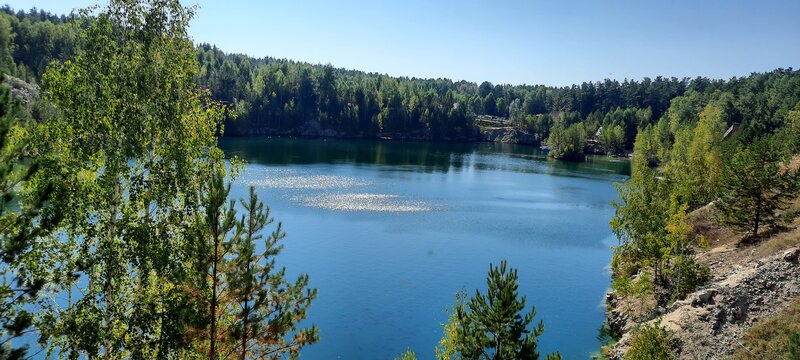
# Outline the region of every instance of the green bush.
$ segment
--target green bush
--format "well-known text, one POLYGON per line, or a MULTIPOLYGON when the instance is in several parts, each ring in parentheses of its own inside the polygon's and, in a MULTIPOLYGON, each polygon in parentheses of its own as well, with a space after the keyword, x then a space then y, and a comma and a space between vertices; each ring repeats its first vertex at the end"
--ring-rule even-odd
POLYGON ((625 360, 652 360, 656 359, 660 360, 675 359, 677 358, 675 351, 676 341, 671 332, 657 322, 645 324, 634 330, 633 336, 630 344, 630 348, 625 356, 625 360))
POLYGON ((707 265, 697 262, 693 255, 682 255, 675 257, 670 267, 664 270, 666 279, 667 277, 671 291, 671 297, 670 301, 674 301, 683 299, 701 285, 705 284, 709 279, 710 275, 710 271, 707 265))

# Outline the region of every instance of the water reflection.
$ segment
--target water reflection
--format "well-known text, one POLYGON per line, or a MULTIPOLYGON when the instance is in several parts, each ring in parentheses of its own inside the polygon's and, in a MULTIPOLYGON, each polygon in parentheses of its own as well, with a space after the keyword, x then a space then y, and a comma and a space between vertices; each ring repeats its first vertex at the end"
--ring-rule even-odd
POLYGON ((252 137, 250 138, 224 138, 220 140, 220 146, 230 156, 237 156, 253 163, 268 165, 327 164, 347 163, 352 164, 385 165, 391 166, 391 171, 436 172, 445 173, 476 169, 536 173, 543 173, 559 176, 590 176, 625 175, 630 174, 630 162, 625 159, 617 159, 600 156, 590 156, 584 163, 573 163, 547 160, 547 156, 536 147, 512 144, 490 143, 439 143, 330 139, 329 140, 280 138, 252 137))
POLYGON ((369 181, 353 177, 316 174, 318 175, 301 174, 295 171, 288 169, 262 169, 246 171, 241 177, 237 179, 238 183, 256 187, 286 189, 307 189, 311 190, 334 189, 342 189, 370 185, 369 181))
POLYGON ((307 206, 329 210, 346 211, 394 212, 416 212, 431 211, 435 209, 433 204, 423 201, 406 199, 394 194, 349 193, 343 194, 318 194, 294 197, 292 200, 300 202, 307 206))
POLYGON ((231 198, 247 196, 247 185, 256 186, 260 197, 269 205, 289 235, 279 261, 290 270, 307 273, 320 294, 309 314, 309 321, 319 325, 324 340, 303 352, 304 359, 390 359, 408 347, 433 350, 441 336, 441 323, 448 318, 443 309, 452 304, 454 292, 484 286, 486 264, 506 259, 520 271, 520 293, 530 294, 549 330, 542 336, 542 352, 561 350, 567 358, 585 358, 600 346, 595 334, 605 315, 598 307, 609 281, 607 270, 613 236, 607 223, 614 211, 610 203, 616 196, 611 182, 623 179, 629 168, 628 161, 594 156, 580 164, 551 161, 535 147, 498 144, 463 144, 262 138, 223 139, 220 146, 231 155, 237 155, 250 163, 232 187, 231 198))

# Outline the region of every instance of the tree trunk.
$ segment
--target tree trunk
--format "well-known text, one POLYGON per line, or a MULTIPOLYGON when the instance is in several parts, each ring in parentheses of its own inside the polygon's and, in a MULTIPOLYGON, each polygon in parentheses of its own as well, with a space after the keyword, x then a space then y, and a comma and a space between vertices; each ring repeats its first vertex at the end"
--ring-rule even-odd
POLYGON ((761 216, 762 198, 759 196, 756 206, 756 210, 755 214, 754 225, 752 235, 755 239, 758 235, 758 229, 760 224, 761 216))
POLYGON ((214 250, 212 262, 212 295, 210 307, 211 313, 210 349, 209 360, 216 360, 216 345, 217 319, 216 315, 217 309, 217 288, 218 284, 217 273, 218 269, 217 268, 219 257, 218 258, 219 246, 219 235, 215 228, 214 241, 214 250))
POLYGON ((248 327, 249 309, 246 301, 243 316, 243 325, 242 334, 241 347, 242 345, 241 354, 241 360, 246 360, 247 349, 248 335, 248 327))
MULTIPOLYGON (((110 223, 107 242, 113 243, 113 239, 116 234, 116 218, 119 206, 121 192, 120 189, 120 181, 119 176, 115 176, 114 203, 111 212, 110 223)), ((107 332, 104 336, 103 346, 104 348, 104 360, 111 360, 111 345, 108 337, 113 333, 110 328, 111 320, 111 316, 109 308, 109 302, 106 298, 106 305, 104 317, 106 322, 107 332)), ((111 274, 106 263, 106 269, 107 273, 104 285, 105 296, 113 298, 117 296, 111 290, 111 274)))

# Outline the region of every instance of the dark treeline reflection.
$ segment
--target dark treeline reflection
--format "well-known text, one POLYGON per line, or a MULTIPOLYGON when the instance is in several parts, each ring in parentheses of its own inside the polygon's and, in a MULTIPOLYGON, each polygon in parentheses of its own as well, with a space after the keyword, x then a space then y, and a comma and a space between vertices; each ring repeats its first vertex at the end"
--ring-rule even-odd
POLYGON ((533 146, 495 143, 445 143, 394 141, 330 139, 315 139, 264 137, 251 137, 247 138, 220 138, 220 146, 226 153, 228 157, 238 157, 252 163, 268 165, 327 164, 341 163, 363 165, 388 165, 391 169, 419 172, 455 172, 472 169, 540 173, 563 176, 626 175, 630 174, 630 162, 625 159, 618 159, 600 156, 590 157, 583 163, 574 163, 548 160, 545 153, 533 146))

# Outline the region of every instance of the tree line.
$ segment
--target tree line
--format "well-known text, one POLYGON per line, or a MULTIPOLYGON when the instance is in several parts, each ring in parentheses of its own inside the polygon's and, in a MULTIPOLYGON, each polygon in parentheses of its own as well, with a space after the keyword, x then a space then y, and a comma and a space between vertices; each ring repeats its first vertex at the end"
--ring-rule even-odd
MULTIPOLYGON (((210 44, 198 44, 195 50, 200 69, 195 76, 197 84, 211 91, 212 98, 230 106, 234 110, 226 115, 226 131, 228 135, 276 134, 373 138, 380 135, 425 140, 473 141, 479 138, 475 115, 489 115, 508 118, 514 126, 534 134, 537 142, 546 143, 553 149, 552 156, 561 159, 581 159, 587 153, 621 154, 632 148, 637 134, 649 126, 654 129, 669 123, 673 132, 678 124, 691 121, 703 110, 697 107, 711 99, 721 107, 725 125, 739 124, 749 137, 758 137, 777 128, 797 95, 798 72, 789 68, 724 80, 659 77, 619 81, 608 79, 562 87, 481 83, 443 79, 424 79, 390 76, 270 57, 256 58, 240 54, 228 54, 210 44)), ((71 20, 81 15, 57 16, 42 10, 14 11, 6 6, 0 13, 0 69, 31 82, 38 82, 51 60, 64 61, 83 45, 77 34, 80 30, 71 20)))

